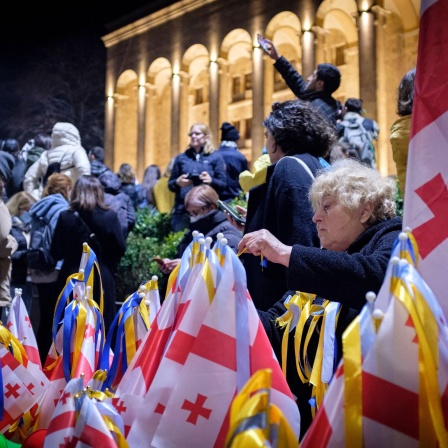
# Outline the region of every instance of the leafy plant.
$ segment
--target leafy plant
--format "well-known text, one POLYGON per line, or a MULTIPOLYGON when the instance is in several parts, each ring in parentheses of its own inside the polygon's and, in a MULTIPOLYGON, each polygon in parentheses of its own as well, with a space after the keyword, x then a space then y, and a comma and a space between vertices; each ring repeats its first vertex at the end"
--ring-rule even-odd
POLYGON ((403 196, 400 187, 400 185, 397 178, 395 178, 397 189, 396 195, 395 197, 396 207, 396 211, 398 216, 403 216, 403 204, 404 206, 403 196))
POLYGON ((140 284, 149 280, 155 274, 158 278, 158 283, 162 301, 164 296, 168 277, 161 272, 157 263, 153 261, 154 255, 163 258, 173 258, 176 254, 178 245, 184 235, 185 231, 176 232, 172 232, 171 221, 171 215, 167 214, 159 214, 152 212, 147 208, 143 208, 136 211, 136 223, 134 228, 129 234, 126 241, 126 251, 119 264, 119 271, 117 281, 117 296, 120 300, 124 300, 137 289, 140 284))

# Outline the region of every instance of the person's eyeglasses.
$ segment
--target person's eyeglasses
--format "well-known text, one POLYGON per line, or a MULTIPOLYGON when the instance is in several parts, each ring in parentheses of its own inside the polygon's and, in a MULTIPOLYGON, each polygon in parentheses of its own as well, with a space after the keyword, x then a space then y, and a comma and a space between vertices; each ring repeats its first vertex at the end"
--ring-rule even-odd
POLYGON ((195 136, 203 135, 203 133, 201 132, 191 132, 187 135, 190 137, 194 136, 197 135, 195 136))

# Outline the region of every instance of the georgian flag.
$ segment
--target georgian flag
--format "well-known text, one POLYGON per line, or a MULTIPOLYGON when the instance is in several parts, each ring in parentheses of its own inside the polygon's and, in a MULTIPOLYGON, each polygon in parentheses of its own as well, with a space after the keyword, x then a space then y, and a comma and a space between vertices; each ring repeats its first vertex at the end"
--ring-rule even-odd
POLYGON ((21 342, 30 362, 37 366, 42 370, 42 367, 36 339, 30 319, 21 295, 17 293, 16 294, 11 303, 10 310, 7 320, 6 326, 11 333, 21 342))
POLYGON ((448 15, 448 2, 444 0, 421 0, 421 11, 418 53, 415 82, 411 135, 408 157, 403 223, 404 227, 410 227, 418 243, 421 259, 418 265, 418 269, 440 303, 446 316, 448 313, 448 290, 446 286, 448 275, 448 110, 448 28, 446 22, 448 15))

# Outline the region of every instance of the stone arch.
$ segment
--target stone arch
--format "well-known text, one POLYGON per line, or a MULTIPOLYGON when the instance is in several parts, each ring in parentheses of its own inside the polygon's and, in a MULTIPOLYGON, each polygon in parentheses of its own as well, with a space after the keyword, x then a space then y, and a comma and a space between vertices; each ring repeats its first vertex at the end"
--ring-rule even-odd
POLYGON ((147 72, 146 95, 145 142, 145 167, 151 164, 158 164, 163 172, 170 159, 171 145, 171 121, 172 87, 172 66, 169 60, 165 58, 157 58, 151 64, 147 72))
POLYGON ((182 82, 180 109, 180 148, 186 148, 189 141, 187 134, 192 123, 201 122, 209 126, 209 74, 210 54, 206 47, 200 44, 195 44, 188 48, 182 57, 181 66, 182 82))
POLYGON ((232 123, 240 132, 241 137, 238 143, 242 153, 250 160, 252 123, 252 79, 253 65, 252 60, 253 40, 250 34, 244 29, 239 28, 231 31, 223 39, 220 50, 220 98, 219 102, 220 106, 220 124, 225 121, 232 123))
POLYGON ((114 152, 114 161, 113 170, 117 171, 119 167, 122 163, 129 163, 135 170, 137 166, 138 113, 138 77, 135 71, 131 70, 126 70, 120 76, 117 81, 114 97, 115 103, 115 130, 114 139, 115 143, 114 152))

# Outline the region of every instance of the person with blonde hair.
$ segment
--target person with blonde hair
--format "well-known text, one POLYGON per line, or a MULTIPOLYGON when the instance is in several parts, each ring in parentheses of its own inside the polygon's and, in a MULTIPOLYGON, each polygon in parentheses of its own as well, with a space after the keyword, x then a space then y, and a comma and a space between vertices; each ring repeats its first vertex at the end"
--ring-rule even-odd
POLYGON ((193 187, 204 183, 214 188, 219 195, 227 185, 227 179, 224 160, 215 150, 212 140, 212 136, 210 128, 206 125, 202 123, 195 123, 190 128, 189 134, 190 142, 187 149, 176 157, 168 184, 169 189, 175 193, 175 202, 172 213, 172 227, 175 232, 183 230, 188 227, 188 216, 187 216, 184 202, 186 194, 193 187))
MULTIPOLYGON (((395 181, 389 177, 384 177, 374 168, 369 167, 352 158, 336 160, 331 169, 320 171, 313 182, 308 195, 314 213, 312 220, 316 226, 321 248, 297 244, 284 244, 266 229, 248 233, 241 240, 238 249, 259 259, 261 255, 271 263, 282 265, 286 268, 287 288, 281 300, 265 311, 257 311, 277 356, 281 361, 283 330, 277 323, 277 319, 287 311, 285 304, 290 296, 294 296, 297 291, 317 295, 312 304, 322 308, 326 300, 337 302, 338 315, 335 333, 336 340, 335 369, 342 354, 342 334, 366 303, 366 293, 371 292, 378 293, 383 283, 393 246, 402 228, 401 218, 397 217, 395 200, 396 188, 395 181)), ((304 383, 299 379, 296 361, 301 354, 296 353, 295 348, 307 346, 306 355, 311 365, 315 360, 322 319, 310 335, 303 331, 306 341, 291 337, 289 342, 286 371, 287 380, 292 392, 296 396, 301 416, 301 435, 305 433, 312 421, 312 410, 309 402, 312 388, 309 383, 304 383)), ((309 328, 310 318, 303 328, 309 328)))

